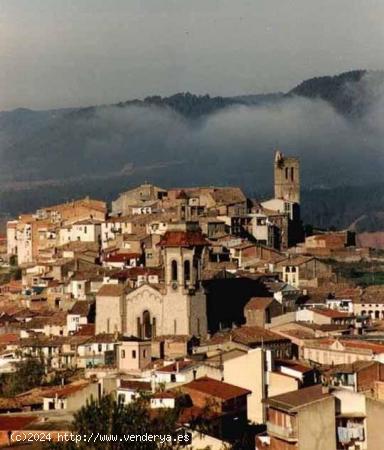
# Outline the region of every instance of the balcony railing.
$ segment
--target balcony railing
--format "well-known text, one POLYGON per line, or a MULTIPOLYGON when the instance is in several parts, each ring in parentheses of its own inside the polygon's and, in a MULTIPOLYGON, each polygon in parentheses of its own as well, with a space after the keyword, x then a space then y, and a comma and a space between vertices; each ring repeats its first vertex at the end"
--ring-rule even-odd
POLYGON ((273 423, 268 421, 267 424, 267 428, 268 434, 281 438, 294 441, 297 440, 297 435, 296 430, 290 427, 284 427, 273 423))

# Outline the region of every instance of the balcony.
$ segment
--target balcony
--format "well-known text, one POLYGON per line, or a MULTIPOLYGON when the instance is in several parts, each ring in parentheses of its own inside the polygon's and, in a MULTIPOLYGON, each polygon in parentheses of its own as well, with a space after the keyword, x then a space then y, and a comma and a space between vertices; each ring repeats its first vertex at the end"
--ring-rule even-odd
POLYGON ((298 439, 296 430, 290 427, 284 427, 273 423, 268 421, 267 424, 267 430, 269 435, 275 436, 278 438, 283 439, 289 441, 297 441, 297 438, 298 439))
POLYGON ((337 431, 338 443, 342 447, 346 445, 351 445, 357 442, 365 442, 365 433, 363 424, 355 423, 348 423, 347 426, 337 426, 337 431))

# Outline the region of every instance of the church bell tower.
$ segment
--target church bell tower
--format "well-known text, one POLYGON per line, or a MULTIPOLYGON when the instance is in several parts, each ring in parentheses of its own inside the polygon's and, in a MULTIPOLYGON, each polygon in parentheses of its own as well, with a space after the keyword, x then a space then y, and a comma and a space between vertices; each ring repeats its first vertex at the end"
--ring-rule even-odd
POLYGON ((275 154, 274 167, 274 197, 278 199, 282 199, 300 204, 300 163, 298 158, 290 157, 286 157, 278 149, 275 154))

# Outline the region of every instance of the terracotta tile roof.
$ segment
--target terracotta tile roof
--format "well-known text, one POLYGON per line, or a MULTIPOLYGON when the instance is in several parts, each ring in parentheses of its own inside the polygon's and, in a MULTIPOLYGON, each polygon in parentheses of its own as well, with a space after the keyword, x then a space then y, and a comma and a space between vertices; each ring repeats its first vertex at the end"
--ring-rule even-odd
POLYGON ((116 340, 120 337, 113 334, 101 333, 91 337, 87 343, 113 343, 118 341, 116 340))
POLYGON ((120 389, 134 390, 137 391, 151 391, 151 384, 152 383, 143 381, 135 380, 121 380, 120 385, 120 389))
POLYGON ((277 263, 277 266, 281 267, 286 266, 298 266, 307 263, 312 260, 317 258, 314 257, 298 255, 300 256, 295 256, 287 258, 277 263))
POLYGON ((325 392, 322 385, 317 385, 305 388, 304 388, 269 398, 263 401, 271 407, 279 409, 285 411, 290 412, 294 412, 309 404, 332 397, 329 393, 325 392))
POLYGON ((157 372, 174 373, 172 372, 182 371, 192 367, 196 364, 192 361, 188 361, 182 360, 184 361, 175 362, 171 364, 158 369, 157 372))
POLYGON ((364 340, 350 339, 342 339, 322 338, 311 340, 306 342, 305 346, 313 348, 328 348, 338 340, 347 350, 348 348, 351 352, 360 350, 368 352, 372 354, 380 354, 384 353, 384 343, 372 342, 364 340))
POLYGON ((0 410, 6 411, 15 410, 21 410, 22 408, 22 403, 17 399, 14 397, 10 398, 6 397, 0 397, 0 410))
POLYGON ((94 242, 75 241, 71 241, 57 247, 59 249, 57 250, 69 251, 78 252, 93 251, 98 252, 99 248, 99 247, 98 243, 94 242))
POLYGON ((37 416, 10 416, 0 415, 0 430, 2 431, 6 431, 21 430, 25 428, 28 425, 37 420, 37 416))
POLYGON ((351 318, 356 317, 352 314, 351 314, 333 309, 328 308, 330 309, 323 308, 325 309, 319 308, 313 308, 312 311, 318 314, 331 318, 351 318))
POLYGON ((248 346, 264 344, 270 342, 289 341, 289 339, 278 334, 258 326, 243 326, 232 330, 217 332, 208 340, 201 345, 219 345, 231 341, 248 346))
POLYGON ((45 318, 46 324, 46 325, 50 325, 55 326, 55 325, 62 326, 66 325, 67 321, 67 312, 61 311, 59 312, 57 312, 50 317, 45 318))
POLYGON ((167 231, 157 245, 161 247, 183 247, 200 246, 204 246, 208 245, 208 240, 207 242, 200 231, 178 231, 167 231))
POLYGON ((208 340, 201 344, 204 345, 220 345, 232 340, 234 342, 248 346, 278 341, 289 341, 288 339, 278 334, 258 326, 244 326, 232 329, 232 330, 217 332, 208 340))
POLYGON ((51 206, 41 208, 41 210, 52 211, 59 211, 74 208, 79 206, 83 206, 98 210, 102 212, 107 212, 107 207, 106 202, 85 197, 81 199, 71 201, 51 206))
POLYGON ((94 304, 94 302, 84 301, 76 301, 75 303, 69 311, 69 314, 73 314, 83 316, 88 316, 89 313, 91 308, 94 304))
POLYGON ((164 272, 162 268, 140 267, 133 267, 131 268, 125 269, 113 274, 111 278, 124 279, 137 279, 139 275, 140 276, 145 276, 156 275, 160 277, 162 277, 164 272))
POLYGON ((275 332, 282 335, 287 336, 290 338, 305 339, 310 339, 314 338, 315 334, 315 332, 308 331, 303 329, 283 329, 281 330, 275 330, 275 332))
POLYGON ((89 385, 91 383, 88 381, 80 381, 82 382, 78 382, 71 384, 62 386, 58 386, 54 387, 43 393, 43 397, 46 398, 55 398, 53 397, 62 398, 66 398, 71 395, 83 389, 89 385))
POLYGON ((22 324, 22 328, 28 330, 35 330, 44 329, 44 327, 47 323, 47 318, 45 317, 35 317, 28 321, 22 324))
POLYGON ((40 333, 31 337, 25 338, 20 339, 19 344, 22 347, 60 347, 68 341, 68 337, 60 336, 45 336, 40 333))
POLYGON ((20 394, 16 395, 14 399, 23 407, 28 406, 35 406, 43 404, 43 397, 45 392, 49 392, 52 387, 46 386, 42 387, 39 387, 31 389, 20 394))
POLYGON ((180 386, 180 389, 188 391, 191 390, 201 392, 220 399, 224 401, 230 400, 230 399, 250 394, 252 392, 250 391, 231 384, 220 381, 207 377, 203 377, 195 380, 189 383, 180 386))
POLYGON ((263 310, 267 308, 274 300, 274 298, 272 297, 252 297, 247 303, 244 308, 246 310, 263 310))
POLYGON ((294 360, 275 360, 275 362, 276 366, 281 367, 286 367, 299 372, 304 373, 310 372, 314 369, 312 367, 299 362, 294 360))
POLYGON ((125 288, 125 286, 121 284, 104 284, 99 290, 97 293, 97 296, 114 297, 118 297, 124 294, 125 288))
POLYGON ((108 255, 106 259, 105 260, 106 263, 111 262, 121 262, 125 263, 131 260, 132 259, 140 259, 142 255, 139 253, 117 253, 119 254, 114 254, 108 255))
POLYGON ((240 188, 236 187, 222 187, 218 188, 214 188, 211 193, 212 198, 219 204, 229 205, 238 203, 242 203, 246 201, 246 197, 240 188))
POLYGON ((14 344, 18 343, 20 339, 20 335, 15 333, 8 333, 4 334, 0 334, 0 347, 2 347, 10 344, 14 344))
POLYGON ((384 353, 384 343, 379 343, 366 341, 358 340, 345 340, 340 340, 340 341, 346 348, 350 348, 353 349, 353 348, 365 350, 369 350, 376 354, 384 353))
POLYGON ((167 391, 160 391, 155 393, 152 397, 152 398, 157 399, 174 399, 180 396, 177 392, 169 390, 167 391))
POLYGON ((84 324, 86 325, 82 325, 76 333, 74 333, 74 336, 94 336, 95 334, 95 324, 84 324))
POLYGON ((335 365, 325 372, 332 373, 348 373, 350 374, 357 373, 366 368, 370 367, 374 365, 380 365, 380 363, 376 361, 356 361, 350 364, 341 364, 335 365))
POLYGON ((232 333, 232 337, 233 341, 246 345, 260 344, 277 341, 283 341, 287 339, 273 332, 257 326, 242 326, 242 327, 234 329, 232 333))
POLYGON ((16 308, 16 309, 17 310, 13 309, 8 310, 8 313, 17 319, 25 319, 34 317, 38 315, 39 314, 35 311, 30 310, 25 308, 25 309, 16 308))

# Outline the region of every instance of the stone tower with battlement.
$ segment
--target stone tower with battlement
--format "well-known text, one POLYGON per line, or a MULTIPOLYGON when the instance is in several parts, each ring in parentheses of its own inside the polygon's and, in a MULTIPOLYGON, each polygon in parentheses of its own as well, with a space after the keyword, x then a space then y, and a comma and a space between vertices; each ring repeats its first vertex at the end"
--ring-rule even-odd
POLYGON ((278 149, 275 154, 274 169, 274 197, 277 199, 282 199, 300 204, 300 163, 298 158, 290 157, 286 157, 278 149))

